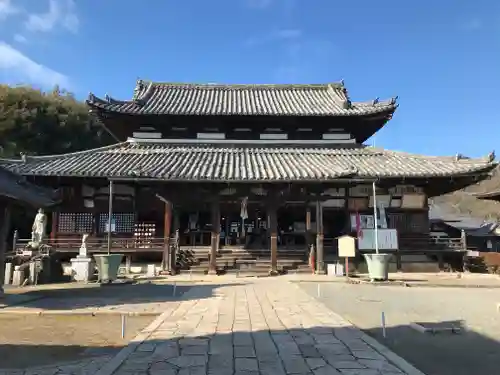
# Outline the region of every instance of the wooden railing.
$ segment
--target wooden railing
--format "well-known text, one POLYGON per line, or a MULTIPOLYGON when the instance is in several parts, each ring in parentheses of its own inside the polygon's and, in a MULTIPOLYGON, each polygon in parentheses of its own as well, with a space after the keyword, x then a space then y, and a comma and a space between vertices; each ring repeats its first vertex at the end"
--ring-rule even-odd
MULTIPOLYGON (((163 251, 164 247, 164 238, 151 238, 146 241, 129 238, 112 237, 111 242, 111 252, 150 252, 163 251)), ((71 253, 78 252, 82 244, 81 238, 57 238, 55 239, 47 239, 46 244, 51 246, 55 250, 59 252, 69 252, 71 253)), ((88 238, 86 242, 87 249, 89 253, 93 253, 106 252, 108 244, 107 238, 88 238)), ((25 248, 31 240, 29 239, 17 239, 14 244, 15 250, 21 250, 25 248)))
MULTIPOLYGON (((416 252, 427 251, 431 252, 438 251, 465 251, 465 246, 461 238, 433 238, 421 236, 409 237, 404 236, 399 239, 399 249, 403 252, 418 251, 416 252)), ((117 237, 112 237, 111 244, 111 252, 150 252, 163 251, 164 247, 164 238, 151 238, 146 241, 133 238, 117 237)), ((76 238, 65 238, 47 239, 46 243, 52 247, 55 251, 77 253, 82 243, 81 238, 76 238)), ((94 238, 90 237, 86 243, 88 251, 91 253, 107 252, 107 237, 94 238)), ((14 245, 15 250, 19 250, 24 249, 31 239, 16 239, 14 245)), ((324 249, 336 247, 337 241, 332 238, 324 238, 324 249)), ((189 248, 191 246, 182 246, 189 248)), ((207 245, 202 248, 208 248, 207 245)), ((198 247, 194 246, 193 249, 198 247)))
POLYGON ((399 249, 402 251, 464 251, 466 250, 466 245, 462 239, 463 238, 436 238, 425 236, 401 236, 399 239, 399 249))

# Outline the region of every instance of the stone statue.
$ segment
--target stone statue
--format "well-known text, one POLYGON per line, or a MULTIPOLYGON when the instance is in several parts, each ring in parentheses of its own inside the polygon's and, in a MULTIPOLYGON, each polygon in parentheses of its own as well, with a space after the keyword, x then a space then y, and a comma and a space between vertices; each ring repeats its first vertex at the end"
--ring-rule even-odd
POLYGON ((79 257, 85 257, 85 259, 88 255, 87 248, 87 240, 89 236, 89 234, 84 234, 82 237, 82 242, 81 246, 79 250, 79 257))
POLYGON ((34 220, 32 227, 32 242, 35 244, 41 244, 44 239, 45 235, 45 231, 47 222, 46 214, 45 216, 43 209, 40 208, 37 213, 34 220))

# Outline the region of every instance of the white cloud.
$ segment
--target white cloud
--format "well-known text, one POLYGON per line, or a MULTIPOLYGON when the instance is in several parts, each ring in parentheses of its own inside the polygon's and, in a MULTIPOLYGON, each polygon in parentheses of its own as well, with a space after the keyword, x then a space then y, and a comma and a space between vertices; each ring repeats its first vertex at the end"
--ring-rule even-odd
POLYGON ((77 33, 79 26, 79 20, 76 11, 74 0, 49 0, 49 8, 47 12, 38 14, 30 14, 25 24, 27 29, 34 32, 47 32, 52 31, 55 27, 59 26, 73 33, 77 33))
POLYGON ((19 43, 27 43, 27 38, 21 34, 15 34, 13 38, 14 40, 15 41, 19 43))
POLYGON ((0 73, 4 73, 0 77, 5 77, 6 81, 18 83, 24 83, 37 84, 42 86, 45 88, 51 88, 56 85, 66 88, 70 87, 68 77, 62 74, 34 61, 15 48, 4 42, 0 42, 0 73))
POLYGON ((13 5, 13 4, 12 0, 0 0, 0 20, 3 20, 12 15, 20 12, 21 9, 13 5))

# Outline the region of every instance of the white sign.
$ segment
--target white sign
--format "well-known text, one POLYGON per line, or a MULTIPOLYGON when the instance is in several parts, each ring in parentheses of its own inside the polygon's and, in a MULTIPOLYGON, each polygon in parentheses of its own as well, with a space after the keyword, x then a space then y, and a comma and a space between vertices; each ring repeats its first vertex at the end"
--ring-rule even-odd
MULTIPOLYGON (((361 229, 373 229, 374 227, 374 219, 373 215, 369 215, 361 214, 359 216, 360 225, 361 229)), ((351 231, 356 231, 357 229, 356 218, 356 214, 350 214, 351 231)))
MULTIPOLYGON (((398 238, 396 229, 378 229, 378 245, 379 249, 384 250, 398 250, 398 238)), ((362 238, 358 238, 358 248, 361 250, 375 250, 375 229, 364 229, 362 232, 363 235, 362 238)))
MULTIPOLYGON (((111 221, 111 232, 116 232, 116 222, 115 218, 112 218, 111 221)), ((106 222, 105 227, 105 232, 109 232, 109 222, 106 222)))

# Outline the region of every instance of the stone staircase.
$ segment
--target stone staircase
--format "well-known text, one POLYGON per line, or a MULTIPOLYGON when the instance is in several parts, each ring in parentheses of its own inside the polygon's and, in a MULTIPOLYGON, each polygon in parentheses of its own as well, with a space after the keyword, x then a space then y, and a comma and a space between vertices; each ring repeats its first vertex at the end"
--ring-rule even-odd
MULTIPOLYGON (((229 248, 224 248, 219 250, 216 261, 218 273, 223 274, 236 274, 240 276, 267 276, 271 268, 270 251, 266 249, 246 249, 242 247, 233 247, 229 248)), ((307 254, 305 250, 278 250, 278 271, 281 273, 311 273, 310 269, 308 265, 307 254)), ((184 261, 180 265, 181 273, 200 274, 206 274, 209 267, 209 253, 210 249, 207 247, 199 248, 182 248, 181 250, 185 255, 184 261)))

